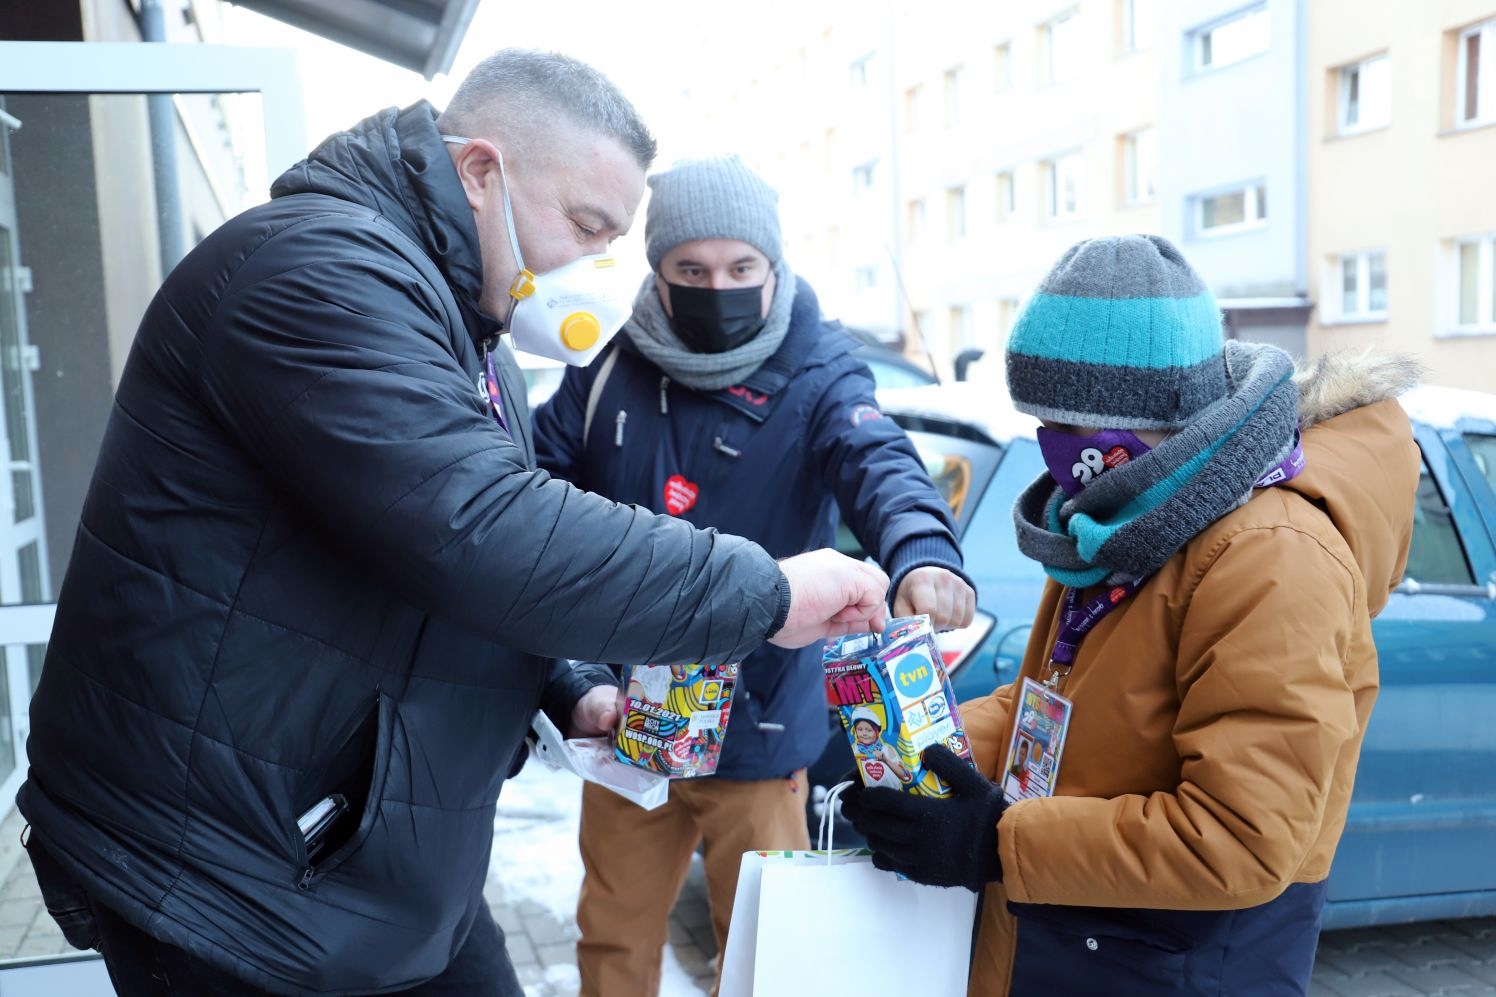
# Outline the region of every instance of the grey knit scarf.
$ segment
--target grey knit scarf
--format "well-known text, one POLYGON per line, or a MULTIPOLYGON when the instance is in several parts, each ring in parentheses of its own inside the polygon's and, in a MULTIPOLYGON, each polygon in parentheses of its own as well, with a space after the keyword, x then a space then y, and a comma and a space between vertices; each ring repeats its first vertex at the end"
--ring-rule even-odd
POLYGON ((752 339, 737 348, 720 353, 701 353, 689 350, 674 332, 659 297, 653 273, 646 277, 635 300, 633 312, 623 329, 640 352, 673 380, 695 390, 712 391, 740 384, 776 352, 788 331, 796 289, 796 277, 782 260, 774 266, 776 287, 764 328, 752 339))
POLYGON ((1101 583, 1117 584, 1149 576, 1199 532, 1250 498, 1255 481, 1292 451, 1298 422, 1298 394, 1291 357, 1274 346, 1227 341, 1224 351, 1228 395, 1205 410, 1195 421, 1137 459, 1105 472, 1071 500, 1046 472, 1021 494, 1014 508, 1019 550, 1043 565, 1047 574, 1063 584, 1078 588, 1101 583))

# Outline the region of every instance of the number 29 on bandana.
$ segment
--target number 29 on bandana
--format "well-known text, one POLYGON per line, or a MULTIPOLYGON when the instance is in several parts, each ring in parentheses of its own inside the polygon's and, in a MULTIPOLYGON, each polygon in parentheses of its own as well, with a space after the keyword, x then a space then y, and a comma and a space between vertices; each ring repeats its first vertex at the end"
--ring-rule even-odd
POLYGON ((1019 694, 1017 716, 1001 776, 1004 797, 1010 804, 1021 800, 1052 796, 1059 772, 1065 738, 1071 718, 1072 701, 1028 678, 1024 678, 1019 694))

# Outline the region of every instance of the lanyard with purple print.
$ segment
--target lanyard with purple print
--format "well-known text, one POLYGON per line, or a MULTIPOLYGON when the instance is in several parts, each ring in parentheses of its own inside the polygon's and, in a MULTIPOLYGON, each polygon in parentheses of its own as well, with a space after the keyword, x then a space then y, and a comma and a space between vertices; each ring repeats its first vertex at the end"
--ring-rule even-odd
POLYGON ((499 388, 499 381, 495 363, 492 352, 485 349, 484 353, 486 378, 485 383, 486 391, 491 404, 492 412, 497 423, 505 432, 509 432, 504 413, 504 409, 499 388))
POLYGON ((1044 676, 1043 686, 1057 692, 1073 668, 1079 645, 1084 636, 1113 609, 1145 583, 1146 577, 1121 585, 1110 586, 1103 592, 1081 604, 1079 590, 1068 587, 1065 594, 1065 607, 1061 617, 1059 629, 1044 676))

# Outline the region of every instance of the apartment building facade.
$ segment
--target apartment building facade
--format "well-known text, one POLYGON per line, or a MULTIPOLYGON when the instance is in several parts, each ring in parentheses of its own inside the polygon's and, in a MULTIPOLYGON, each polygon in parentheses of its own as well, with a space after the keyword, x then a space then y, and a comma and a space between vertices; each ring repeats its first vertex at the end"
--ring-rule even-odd
POLYGON ((1496 112, 1496 4, 1489 0, 1452 0, 1414 4, 1380 0, 1317 0, 1310 5, 1308 29, 1309 261, 1319 300, 1309 335, 1310 352, 1377 347, 1407 351, 1424 359, 1432 383, 1489 391, 1496 390, 1496 112))
POLYGON ((928 351, 936 368, 948 373, 962 349, 983 349, 989 360, 973 369, 989 377, 1022 302, 1063 248, 1084 237, 1123 232, 1158 232, 1182 245, 1222 300, 1230 333, 1304 351, 1310 303, 1305 256, 1303 0, 1042 0, 1021 5, 938 4, 915 12, 896 4, 862 6, 865 15, 803 18, 804 34, 777 33, 756 40, 755 53, 770 55, 753 73, 723 73, 725 99, 706 101, 725 141, 748 134, 750 158, 781 188, 795 265, 821 288, 829 311, 884 334, 900 333, 909 352, 928 351))
POLYGON ((1304 109, 1304 21, 1309 4, 1301 0, 1193 0, 1163 5, 1159 117, 1165 124, 1159 150, 1159 187, 1167 193, 1162 199, 1162 232, 1178 245, 1211 286, 1222 307, 1230 336, 1275 344, 1300 357, 1306 352, 1306 327, 1311 308, 1305 256, 1306 209, 1304 109))

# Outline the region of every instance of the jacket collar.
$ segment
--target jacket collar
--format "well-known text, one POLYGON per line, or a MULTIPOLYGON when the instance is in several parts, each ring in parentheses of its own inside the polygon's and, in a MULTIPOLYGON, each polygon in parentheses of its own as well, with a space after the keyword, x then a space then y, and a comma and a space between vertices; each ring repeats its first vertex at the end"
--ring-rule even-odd
POLYGON ((476 343, 497 334, 500 322, 482 311, 478 304, 483 281, 481 257, 474 218, 450 157, 435 126, 436 110, 424 100, 404 109, 388 108, 323 141, 310 155, 276 180, 271 189, 272 198, 300 193, 321 193, 371 208, 421 245, 443 273, 461 309, 468 332, 476 343))

